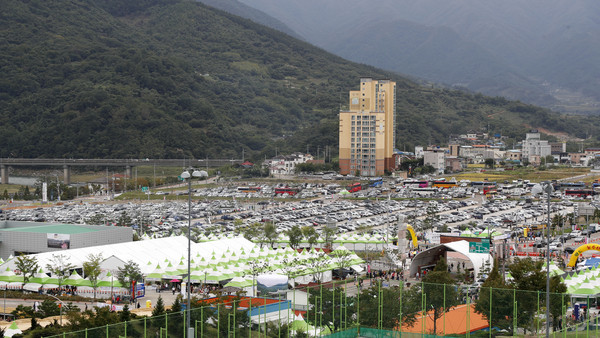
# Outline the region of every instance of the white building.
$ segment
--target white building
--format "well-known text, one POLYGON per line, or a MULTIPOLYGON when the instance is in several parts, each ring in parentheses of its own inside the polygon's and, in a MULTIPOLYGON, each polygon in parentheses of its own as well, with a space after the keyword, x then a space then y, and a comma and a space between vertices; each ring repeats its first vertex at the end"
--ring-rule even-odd
POLYGON ((305 154, 297 152, 290 155, 280 155, 273 158, 267 160, 263 163, 263 167, 265 166, 269 168, 270 175, 291 175, 295 174, 295 169, 297 164, 306 163, 313 160, 313 156, 309 154, 305 154))
POLYGON ((540 134, 535 130, 531 132, 526 134, 526 139, 522 143, 522 158, 530 163, 535 164, 539 164, 541 158, 551 155, 551 146, 547 140, 540 140, 540 134))
POLYGON ((424 166, 430 165, 431 166, 436 169, 437 173, 444 173, 445 167, 445 152, 443 151, 425 151, 424 154, 424 166))

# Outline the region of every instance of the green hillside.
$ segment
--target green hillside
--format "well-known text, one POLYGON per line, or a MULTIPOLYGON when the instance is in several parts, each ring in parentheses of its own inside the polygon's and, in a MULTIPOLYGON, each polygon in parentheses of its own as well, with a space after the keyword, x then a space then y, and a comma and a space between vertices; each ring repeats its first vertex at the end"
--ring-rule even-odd
POLYGON ((337 145, 337 116, 341 103, 346 104, 347 91, 358 88, 359 77, 391 78, 398 82, 398 148, 426 143, 443 143, 449 134, 485 128, 520 138, 528 127, 540 127, 582 135, 595 133, 599 121, 562 117, 543 109, 499 99, 421 87, 406 79, 374 68, 349 62, 284 34, 193 1, 161 0, 136 1, 114 0, 27 1, 5 0, 0 18, 0 157, 28 157, 171 158, 184 156, 221 158, 240 157, 243 148, 247 157, 272 156, 276 151, 297 151, 337 145))

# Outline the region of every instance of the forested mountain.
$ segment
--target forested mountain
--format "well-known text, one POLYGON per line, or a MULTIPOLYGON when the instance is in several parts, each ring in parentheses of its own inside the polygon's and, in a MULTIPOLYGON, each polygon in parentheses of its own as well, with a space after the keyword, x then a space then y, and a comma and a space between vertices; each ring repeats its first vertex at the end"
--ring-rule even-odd
POLYGON ((281 20, 310 42, 348 59, 450 85, 463 86, 475 91, 491 95, 497 95, 542 105, 567 112, 600 112, 600 40, 600 2, 593 0, 564 1, 560 0, 509 0, 505 1, 485 0, 442 1, 436 0, 375 0, 371 1, 351 0, 239 0, 281 20))
POLYGON ((414 144, 444 143, 450 133, 487 129, 520 138, 529 127, 539 127, 583 136, 597 133, 598 121, 592 118, 564 117, 543 109, 498 98, 420 86, 402 77, 371 67, 350 62, 280 32, 196 2, 180 0, 148 0, 142 1, 108 0, 31 1, 5 0, 0 15, 0 151, 1 157, 90 157, 147 158, 186 157, 239 158, 243 149, 247 157, 273 156, 276 152, 314 150, 328 145, 337 150, 339 108, 347 103, 347 91, 358 89, 359 77, 390 78, 398 82, 398 148, 410 149, 414 144))

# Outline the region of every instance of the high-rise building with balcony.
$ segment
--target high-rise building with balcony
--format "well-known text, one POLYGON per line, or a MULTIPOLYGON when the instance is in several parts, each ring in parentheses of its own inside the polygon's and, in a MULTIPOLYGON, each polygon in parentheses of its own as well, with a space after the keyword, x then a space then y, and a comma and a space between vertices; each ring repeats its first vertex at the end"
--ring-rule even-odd
POLYGON ((385 170, 392 171, 395 166, 393 151, 395 143, 396 105, 396 83, 388 80, 374 80, 370 78, 360 78, 360 90, 349 92, 349 110, 340 112, 339 121, 339 165, 341 174, 358 174, 362 176, 379 176, 384 174, 385 170))

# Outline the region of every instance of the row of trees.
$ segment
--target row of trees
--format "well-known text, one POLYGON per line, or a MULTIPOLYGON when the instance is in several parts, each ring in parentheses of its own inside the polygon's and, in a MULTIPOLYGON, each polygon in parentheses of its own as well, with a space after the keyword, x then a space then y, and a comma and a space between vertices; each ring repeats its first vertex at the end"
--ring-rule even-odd
MULTIPOLYGON (((291 248, 296 249, 304 238, 311 248, 315 245, 321 236, 322 236, 326 248, 331 248, 334 238, 337 232, 337 228, 328 227, 324 227, 321 234, 316 231, 314 227, 308 226, 301 227, 297 225, 295 225, 285 233, 289 238, 289 244, 291 248)), ((241 230, 241 231, 246 239, 259 243, 261 247, 264 245, 268 245, 273 248, 279 235, 276 230, 276 225, 272 222, 266 222, 262 223, 256 223, 241 230)))
MULTIPOLYGON (((63 286, 65 281, 76 268, 68 259, 67 255, 59 254, 54 254, 46 266, 46 271, 51 273, 57 280, 59 289, 63 286)), ((91 286, 94 290, 94 302, 96 298, 96 291, 98 287, 99 278, 102 273, 101 264, 104 260, 102 253, 90 254, 86 257, 86 261, 83 263, 82 270, 84 277, 90 280, 91 286)), ((138 264, 130 260, 123 267, 119 267, 116 272, 116 279, 126 288, 132 292, 132 283, 144 280, 138 264)), ((39 264, 34 256, 27 255, 17 256, 15 263, 17 272, 23 276, 23 284, 27 284, 40 268, 39 264)))

